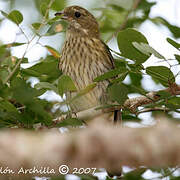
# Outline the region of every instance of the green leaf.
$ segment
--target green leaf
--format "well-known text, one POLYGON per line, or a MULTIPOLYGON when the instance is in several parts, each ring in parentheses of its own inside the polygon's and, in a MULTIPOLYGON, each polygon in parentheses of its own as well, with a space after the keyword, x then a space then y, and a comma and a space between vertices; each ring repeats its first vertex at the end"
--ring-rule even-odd
POLYGON ((127 97, 128 92, 127 87, 120 83, 114 83, 113 85, 108 88, 108 93, 111 99, 111 100, 116 101, 121 105, 123 105, 123 103, 124 103, 127 98, 128 100, 128 95, 127 97))
POLYGON ((76 126, 74 127, 83 125, 82 121, 76 118, 68 118, 66 119, 61 122, 57 124, 57 127, 61 127, 72 126, 76 126))
POLYGON ((172 97, 171 93, 168 92, 163 90, 161 90, 157 92, 157 95, 161 96, 160 97, 160 99, 165 99, 170 97, 171 95, 172 97))
POLYGON ((34 101, 33 100, 33 99, 38 96, 42 95, 42 92, 33 88, 30 87, 30 84, 27 84, 26 81, 23 80, 19 78, 17 78, 13 80, 11 86, 12 91, 13 95, 13 98, 17 100, 19 102, 23 104, 28 104, 34 101))
POLYGON ((121 73, 121 70, 119 69, 116 69, 112 70, 103 74, 104 75, 101 75, 94 79, 95 82, 103 81, 104 80, 109 79, 116 76, 121 73))
MULTIPOLYGON (((46 14, 46 12, 48 8, 48 3, 44 2, 42 3, 41 3, 40 7, 40 11, 43 16, 45 16, 46 14)), ((45 17, 48 18, 47 16, 45 17)))
POLYGON ((35 22, 37 23, 33 23, 32 26, 35 30, 39 30, 39 29, 41 25, 41 23, 35 22))
POLYGON ((9 73, 6 69, 0 69, 0 80, 4 83, 5 82, 7 77, 8 77, 9 73))
POLYGON ((13 112, 18 114, 18 111, 14 105, 9 102, 5 100, 1 101, 0 102, 0 108, 1 108, 9 112, 13 112))
MULTIPOLYGON (((54 1, 51 7, 50 8, 56 11, 58 11, 62 10, 65 6, 66 4, 66 0, 54 0, 54 1)), ((34 0, 34 2, 36 6, 36 7, 39 11, 41 8, 41 6, 43 3, 48 4, 50 3, 50 0, 34 0)))
POLYGON ((52 24, 51 25, 49 29, 48 30, 45 35, 48 36, 54 35, 61 32, 65 32, 66 26, 67 28, 67 23, 64 21, 57 21, 52 24))
POLYGON ((63 75, 59 78, 58 85, 58 90, 60 95, 63 96, 64 93, 73 91, 77 91, 77 90, 72 80, 69 76, 65 75, 63 75))
POLYGON ((127 1, 121 0, 112 0, 108 2, 108 3, 112 5, 116 5, 121 7, 127 10, 130 10, 132 8, 133 4, 134 1, 132 0, 125 0, 127 1))
POLYGON ((146 69, 146 73, 153 77, 154 79, 158 80, 161 84, 165 86, 169 86, 169 83, 175 82, 175 78, 173 74, 170 69, 164 66, 150 66, 152 67, 147 67, 146 69))
POLYGON ((180 97, 173 97, 167 101, 175 105, 180 105, 180 97))
POLYGON ((46 81, 50 82, 55 80, 55 79, 59 78, 60 74, 61 76, 61 72, 58 68, 58 59, 53 57, 54 56, 47 56, 47 58, 42 60, 33 66, 29 68, 20 70, 23 72, 21 73, 23 73, 30 76, 34 76, 39 78, 41 82, 42 81, 46 81))
POLYGON ((5 17, 8 18, 8 14, 5 12, 1 10, 0 9, 1 14, 5 17))
POLYGON ((58 93, 58 89, 52 84, 47 82, 39 82, 41 83, 37 83, 34 87, 34 88, 39 89, 53 90, 54 92, 58 93))
POLYGON ((160 59, 165 59, 165 57, 163 56, 158 52, 150 46, 149 45, 145 43, 141 43, 133 42, 133 44, 132 42, 133 46, 141 52, 148 56, 151 56, 151 54, 154 54, 154 56, 160 59))
POLYGON ((122 74, 118 75, 118 78, 112 80, 112 83, 116 83, 121 82, 125 79, 128 74, 128 72, 123 72, 125 73, 120 73, 122 74))
POLYGON ((179 64, 180 64, 180 55, 176 54, 174 54, 175 57, 179 64))
POLYGON ((165 39, 174 47, 179 50, 180 50, 180 44, 170 38, 165 39))
POLYGON ((86 94, 95 88, 97 84, 96 83, 92 83, 94 84, 91 84, 86 87, 78 92, 76 96, 73 97, 70 101, 70 103, 74 101, 76 99, 86 94))
POLYGON ((118 42, 119 50, 120 48, 121 55, 125 57, 135 61, 137 63, 135 64, 140 64, 144 62, 148 59, 150 55, 146 55, 138 51, 132 44, 133 42, 144 43, 148 44, 148 42, 144 35, 134 29, 129 29, 131 28, 124 30, 120 32, 119 33, 117 38, 118 42))
POLYGON ((10 12, 7 17, 9 19, 18 25, 23 21, 23 15, 21 14, 22 13, 16 10, 14 10, 10 12))
POLYGON ((9 48, 19 46, 26 44, 27 43, 23 43, 13 42, 14 43, 5 44, 0 47, 9 48))
POLYGON ((50 53, 56 58, 60 58, 61 56, 59 52, 53 48, 49 46, 45 45, 47 46, 45 46, 50 53))
POLYGON ((153 23, 158 24, 162 24, 166 26, 175 38, 180 38, 180 28, 177 26, 171 24, 165 19, 161 17, 156 17, 151 19, 150 19, 153 23))
POLYGON ((51 8, 56 11, 62 10, 66 5, 66 0, 55 0, 54 3, 53 3, 51 8))

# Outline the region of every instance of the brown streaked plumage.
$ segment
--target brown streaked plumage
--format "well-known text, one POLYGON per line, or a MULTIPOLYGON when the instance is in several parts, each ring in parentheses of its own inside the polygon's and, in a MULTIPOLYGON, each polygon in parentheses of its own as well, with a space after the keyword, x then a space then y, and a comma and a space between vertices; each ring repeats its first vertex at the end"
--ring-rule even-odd
MULTIPOLYGON (((107 46, 103 42, 100 38, 99 26, 94 16, 85 9, 81 7, 77 6, 71 6, 66 8, 62 11, 55 14, 56 16, 60 15, 62 19, 68 21, 69 25, 66 33, 66 37, 64 45, 62 51, 62 56, 60 60, 59 67, 63 73, 70 76, 74 82, 78 90, 84 89, 87 86, 93 83, 93 81, 96 77, 105 73, 114 68, 113 58, 107 46)), ((72 106, 73 111, 77 112, 94 107, 97 107, 98 105, 106 103, 107 100, 106 89, 108 85, 108 81, 103 81, 98 83, 96 87, 91 91, 85 95, 81 97, 74 102, 72 106)), ((73 97, 77 93, 71 93, 67 95, 73 97)))

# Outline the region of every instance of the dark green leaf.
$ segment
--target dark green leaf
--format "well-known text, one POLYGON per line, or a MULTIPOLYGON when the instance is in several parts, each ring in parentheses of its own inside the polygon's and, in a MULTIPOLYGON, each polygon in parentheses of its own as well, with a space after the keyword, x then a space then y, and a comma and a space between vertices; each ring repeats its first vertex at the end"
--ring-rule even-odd
POLYGON ((34 76, 39 78, 42 81, 46 81, 50 82, 56 79, 61 75, 61 71, 58 68, 58 59, 53 57, 54 56, 49 56, 44 60, 43 60, 31 67, 26 69, 22 69, 22 72, 30 76, 34 76))
POLYGON ((112 80, 112 83, 116 83, 121 82, 125 79, 128 74, 128 72, 124 72, 124 73, 119 74, 117 78, 112 80))
POLYGON ((17 113, 18 115, 18 111, 14 105, 7 101, 3 101, 5 100, 1 101, 0 102, 0 108, 1 108, 9 112, 17 113))
POLYGON ((170 38, 167 38, 167 41, 174 47, 179 50, 180 50, 180 44, 170 38))
POLYGON ((142 74, 134 72, 130 72, 129 74, 131 81, 132 85, 133 85, 137 87, 141 87, 141 81, 143 77, 142 78, 142 74))
POLYGON ((11 85, 12 87, 13 98, 17 100, 19 102, 23 104, 28 104, 32 102, 34 98, 41 95, 43 93, 40 91, 30 87, 30 84, 27 84, 24 80, 17 78, 13 80, 11 85))
POLYGON ((180 64, 180 55, 176 54, 174 54, 175 57, 179 64, 180 64))
POLYGON ((162 91, 159 91, 158 90, 157 95, 159 95, 161 99, 165 99, 171 96, 171 94, 169 92, 161 90, 162 91))
POLYGON ((111 100, 116 101, 121 105, 123 105, 123 104, 128 97, 127 94, 128 94, 128 90, 127 90, 126 86, 122 85, 124 84, 119 83, 115 83, 108 88, 108 93, 111 99, 111 100))
POLYGON ((146 61, 149 57, 149 56, 142 53, 137 50, 132 44, 134 42, 144 43, 148 44, 148 42, 144 35, 143 35, 139 32, 133 29, 126 29, 126 30, 119 32, 117 39, 118 41, 118 45, 121 52, 121 55, 132 60, 136 61, 136 64, 140 64, 146 61))
POLYGON ((119 69, 115 69, 113 70, 112 70, 103 74, 104 75, 99 76, 93 80, 96 82, 102 81, 108 79, 109 79, 116 76, 121 73, 121 70, 119 69))
POLYGON ((139 168, 137 169, 136 169, 125 174, 123 178, 125 179, 123 180, 145 180, 142 176, 142 174, 148 169, 146 168, 139 168))
POLYGON ((7 77, 8 77, 9 73, 6 69, 0 69, 0 80, 4 83, 5 82, 7 77))
POLYGON ((176 105, 180 105, 180 97, 173 97, 167 101, 170 103, 176 105))
POLYGON ((9 13, 7 18, 9 19, 18 25, 23 21, 23 15, 21 14, 22 13, 16 10, 14 10, 9 13))
POLYGON ((63 96, 64 93, 73 91, 77 91, 77 90, 72 80, 69 76, 63 75, 59 78, 58 85, 58 90, 60 95, 63 96))
POLYGON ((147 67, 146 69, 146 73, 148 74, 160 82, 162 85, 167 86, 169 85, 169 83, 175 82, 175 78, 173 74, 170 69, 164 66, 150 66, 152 67, 147 67))

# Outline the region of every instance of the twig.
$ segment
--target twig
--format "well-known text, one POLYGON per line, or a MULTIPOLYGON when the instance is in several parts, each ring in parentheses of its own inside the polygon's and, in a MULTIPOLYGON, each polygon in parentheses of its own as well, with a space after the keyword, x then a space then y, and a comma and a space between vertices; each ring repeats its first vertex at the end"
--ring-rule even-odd
POLYGON ((170 110, 169 108, 161 107, 156 107, 152 108, 145 108, 137 112, 136 115, 138 115, 142 113, 156 111, 161 111, 166 112, 170 110))
MULTIPOLYGON (((22 56, 19 60, 18 62, 14 68, 5 80, 4 83, 5 84, 9 81, 16 71, 20 65, 23 60, 23 59, 25 56, 32 41, 33 41, 36 36, 36 35, 33 36, 31 40, 29 40, 27 36, 24 31, 23 31, 21 27, 18 26, 21 31, 24 35, 25 37, 28 41, 28 43, 24 52, 22 56)), ((37 31, 38 33, 39 31, 42 27, 42 25, 43 27, 46 20, 46 18, 50 9, 50 8, 52 5, 54 1, 55 0, 51 0, 50 3, 49 3, 46 11, 41 24, 37 31)), ((39 37, 38 41, 40 39, 39 37)))

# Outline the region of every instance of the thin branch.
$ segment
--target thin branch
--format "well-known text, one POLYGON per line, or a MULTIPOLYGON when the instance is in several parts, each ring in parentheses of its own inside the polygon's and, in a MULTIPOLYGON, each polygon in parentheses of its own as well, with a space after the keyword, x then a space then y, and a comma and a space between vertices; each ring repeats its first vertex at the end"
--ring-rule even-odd
MULTIPOLYGON (((27 53, 28 51, 28 49, 31 43, 34 39, 36 36, 36 35, 33 36, 31 40, 29 40, 27 36, 24 31, 23 31, 21 27, 18 26, 21 31, 24 35, 25 37, 28 41, 28 43, 24 52, 21 58, 18 62, 14 68, 5 80, 4 82, 5 84, 9 81, 16 71, 20 65, 22 63, 23 59, 27 53)), ((46 21, 47 16, 51 6, 52 6, 52 5, 54 1, 55 0, 51 0, 49 3, 44 16, 41 24, 37 31, 38 33, 46 21)), ((40 39, 39 37, 38 41, 40 39)))
MULTIPOLYGON (((134 98, 129 99, 125 101, 124 106, 124 107, 129 109, 130 110, 132 111, 130 112, 136 113, 136 109, 141 106, 156 102, 159 100, 160 100, 160 95, 158 95, 158 92, 149 92, 149 93, 145 95, 147 96, 141 96, 134 98)), ((168 88, 163 91, 168 92, 172 95, 180 95, 180 85, 178 85, 174 83, 175 84, 173 84, 168 88)))
POLYGON ((138 115, 142 113, 150 112, 155 111, 160 111, 167 112, 171 109, 163 107, 162 107, 155 107, 151 108, 145 108, 141 110, 140 110, 135 114, 138 115))

